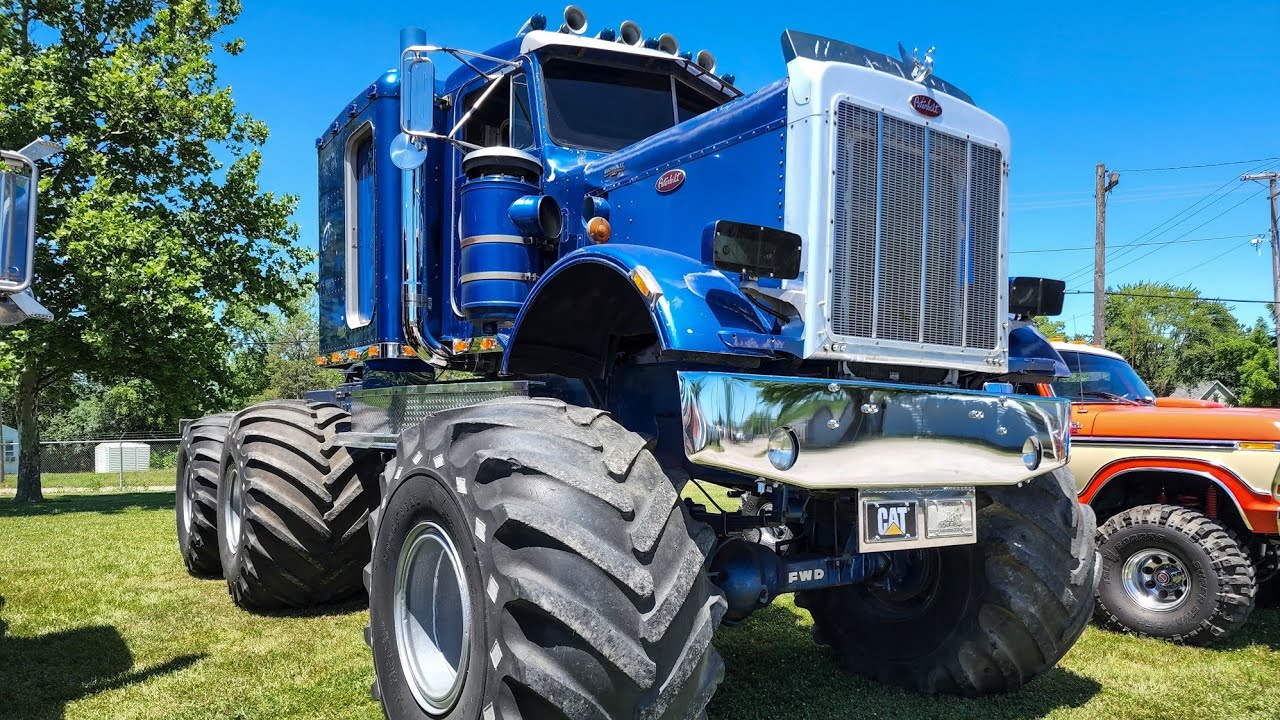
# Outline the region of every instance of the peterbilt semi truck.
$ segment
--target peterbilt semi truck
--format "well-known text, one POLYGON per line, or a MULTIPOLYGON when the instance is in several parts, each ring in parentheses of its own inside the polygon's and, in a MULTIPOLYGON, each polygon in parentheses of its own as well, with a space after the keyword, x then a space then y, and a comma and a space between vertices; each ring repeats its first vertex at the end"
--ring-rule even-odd
POLYGON ((631 21, 589 35, 585 13, 570 6, 558 28, 536 13, 515 35, 482 52, 428 44, 423 30, 403 31, 397 66, 358 91, 319 137, 320 365, 344 371, 341 386, 204 418, 187 427, 177 480, 179 549, 192 573, 223 576, 236 603, 253 610, 317 604, 368 591, 375 694, 388 718, 700 718, 725 671, 711 640, 718 625, 740 622, 786 593, 813 615, 814 635, 847 670, 919 691, 973 696, 1014 690, 1052 667, 1074 643, 1091 615, 1096 567, 1093 511, 1077 502, 1069 470, 1068 401, 1013 392, 1067 374, 1066 365, 1010 299, 1006 219, 1009 140, 1005 126, 916 55, 891 56, 794 30, 782 34, 784 77, 745 94, 707 52, 683 53, 672 34, 646 35, 631 21), (435 63, 448 57, 456 69, 439 78, 435 63))

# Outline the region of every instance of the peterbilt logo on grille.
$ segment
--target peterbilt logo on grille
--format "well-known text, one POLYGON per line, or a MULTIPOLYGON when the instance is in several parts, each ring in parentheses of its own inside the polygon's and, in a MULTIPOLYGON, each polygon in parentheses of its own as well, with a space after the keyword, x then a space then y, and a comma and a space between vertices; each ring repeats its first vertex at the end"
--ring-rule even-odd
POLYGON ((686 174, 684 170, 678 169, 673 169, 665 172, 657 179, 655 186, 658 193, 665 194, 673 192, 679 188, 685 180, 686 174))
POLYGON ((912 108, 917 112, 925 116, 933 118, 939 117, 942 113, 942 108, 940 104, 930 96, 924 95, 915 95, 910 98, 909 103, 912 108))

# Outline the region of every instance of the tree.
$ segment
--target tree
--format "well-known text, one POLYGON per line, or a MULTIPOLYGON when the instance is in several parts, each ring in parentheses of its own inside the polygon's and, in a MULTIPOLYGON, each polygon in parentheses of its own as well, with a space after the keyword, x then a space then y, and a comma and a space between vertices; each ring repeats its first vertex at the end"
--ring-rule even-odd
POLYGON ((309 390, 334 387, 341 382, 342 372, 317 366, 315 361, 318 331, 315 306, 311 304, 288 313, 277 313, 268 317, 254 343, 254 347, 261 348, 260 385, 251 402, 279 399, 299 399, 309 390))
POLYGON ((1277 361, 1273 336, 1265 320, 1259 318, 1247 332, 1219 338, 1208 351, 1208 377, 1220 380, 1235 393, 1240 405, 1258 407, 1280 407, 1280 388, 1277 383, 1277 361))
POLYGON ((1158 396, 1168 396, 1178 385, 1194 383, 1206 379, 1214 366, 1212 348, 1223 338, 1242 335, 1241 328, 1228 307, 1220 302, 1199 300, 1199 290, 1160 283, 1139 283, 1110 289, 1106 301, 1106 347, 1123 355, 1158 396))
POLYGON ((239 2, 127 0, 20 0, 0 8, 0 146, 15 147, 43 134, 64 143, 66 150, 42 176, 35 289, 56 318, 52 323, 23 325, 2 337, 16 380, 18 426, 22 443, 17 500, 40 500, 37 409, 42 394, 78 379, 108 385, 135 378, 147 381, 190 417, 221 404, 230 371, 228 362, 237 319, 262 314, 267 306, 286 306, 300 293, 311 254, 292 245, 298 230, 289 220, 297 198, 260 191, 258 177, 266 126, 236 108, 229 88, 219 83, 213 58, 217 43, 229 55, 240 53, 244 43, 224 34, 240 11, 239 2))

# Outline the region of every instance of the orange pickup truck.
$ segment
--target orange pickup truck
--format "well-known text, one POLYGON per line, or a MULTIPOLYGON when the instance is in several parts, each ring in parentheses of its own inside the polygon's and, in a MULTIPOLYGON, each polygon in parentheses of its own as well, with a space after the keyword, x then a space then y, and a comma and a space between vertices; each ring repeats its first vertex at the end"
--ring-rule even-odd
POLYGON ((1252 610, 1259 585, 1277 574, 1280 545, 1280 410, 1231 408, 1208 402, 1154 397, 1144 382, 1120 355, 1088 345, 1053 343, 1073 374, 1037 388, 1040 393, 1072 399, 1071 468, 1077 479, 1080 501, 1094 507, 1099 523, 1097 542, 1103 560, 1097 592, 1097 617, 1104 627, 1190 644, 1206 645, 1224 636, 1243 623, 1252 610))

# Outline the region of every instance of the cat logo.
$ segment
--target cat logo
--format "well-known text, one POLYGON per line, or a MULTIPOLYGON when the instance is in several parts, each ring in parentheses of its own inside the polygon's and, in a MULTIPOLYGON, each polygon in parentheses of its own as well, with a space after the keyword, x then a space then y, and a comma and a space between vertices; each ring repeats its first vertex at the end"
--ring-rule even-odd
POLYGON ((891 507, 882 507, 877 510, 878 532, 879 536, 887 538, 894 537, 900 537, 905 534, 903 529, 906 523, 906 514, 908 510, 907 506, 891 507))
POLYGON ((915 539, 917 535, 916 519, 917 505, 915 501, 876 500, 865 502, 865 516, 866 540, 872 542, 889 542, 915 539))

